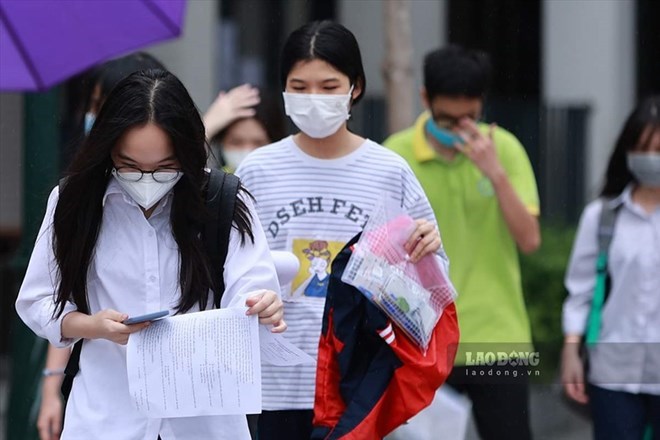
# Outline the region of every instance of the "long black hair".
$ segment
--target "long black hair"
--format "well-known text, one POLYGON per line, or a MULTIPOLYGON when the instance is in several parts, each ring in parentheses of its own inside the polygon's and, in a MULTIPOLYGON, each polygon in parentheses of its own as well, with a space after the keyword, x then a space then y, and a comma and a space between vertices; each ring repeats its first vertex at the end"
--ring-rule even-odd
POLYGON ((316 59, 323 60, 348 77, 351 84, 360 86, 362 93, 352 101, 353 105, 360 101, 366 90, 366 80, 359 45, 353 33, 340 24, 329 20, 309 22, 291 33, 285 43, 282 53, 280 67, 280 78, 283 90, 286 86, 287 76, 297 63, 301 61, 310 61, 316 59))
POLYGON ((124 78, 130 74, 138 71, 154 69, 166 70, 163 64, 150 54, 143 52, 136 52, 120 58, 114 59, 105 63, 101 66, 95 86, 100 87, 100 101, 97 106, 100 108, 108 95, 117 84, 124 78))
MULTIPOLYGON (((628 168, 627 163, 627 153, 634 150, 639 149, 642 134, 648 129, 654 130, 660 130, 660 95, 656 95, 647 97, 640 102, 627 119, 615 145, 613 153, 611 154, 605 178, 605 183, 600 195, 603 197, 615 197, 619 195, 630 182, 636 182, 636 180, 628 168)), ((652 136, 648 136, 649 141, 652 136)))
POLYGON ((92 110, 98 111, 112 89, 124 78, 132 73, 143 70, 155 69, 168 70, 155 57, 143 52, 137 52, 115 59, 111 60, 90 69, 86 72, 70 82, 69 98, 73 98, 73 102, 68 103, 68 112, 73 116, 69 122, 70 128, 65 135, 62 165, 68 164, 75 153, 81 146, 86 136, 84 129, 84 118, 86 113, 92 110), (98 87, 99 92, 97 96, 95 91, 98 87))
MULTIPOLYGON (((54 316, 60 316, 67 301, 73 301, 81 311, 87 312, 87 276, 101 226, 103 213, 102 201, 111 175, 112 164, 111 153, 119 140, 129 129, 151 123, 156 124, 168 135, 184 175, 175 186, 170 220, 180 256, 179 278, 181 298, 176 311, 185 312, 198 303, 201 309, 206 309, 209 289, 214 289, 216 285, 200 234, 205 221, 210 214, 205 207, 205 189, 209 178, 204 169, 206 161, 205 129, 198 111, 183 84, 172 74, 163 70, 149 70, 134 73, 119 82, 107 98, 89 135, 73 160, 61 189, 54 215, 53 251, 59 270, 59 275, 54 316)), ((254 240, 249 210, 244 202, 238 197, 233 215, 234 227, 238 229, 243 244, 246 236, 254 240)))

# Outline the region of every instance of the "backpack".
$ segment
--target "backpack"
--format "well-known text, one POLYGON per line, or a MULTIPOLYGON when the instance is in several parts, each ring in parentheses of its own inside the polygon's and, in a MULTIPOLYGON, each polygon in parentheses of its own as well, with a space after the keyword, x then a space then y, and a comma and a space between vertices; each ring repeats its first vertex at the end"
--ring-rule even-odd
MULTIPOLYGON (((236 201, 240 180, 237 176, 211 168, 206 193, 206 207, 212 214, 204 226, 202 236, 205 247, 217 285, 213 295, 213 301, 215 308, 219 308, 225 288, 223 273, 226 260, 236 201), (223 215, 226 213, 232 213, 232 215, 223 215)), ((64 373, 65 375, 61 387, 61 391, 65 401, 68 400, 74 379, 79 370, 79 362, 83 338, 74 345, 64 373)), ((84 313, 89 313, 88 306, 85 302, 78 310, 84 313)), ((65 179, 61 179, 60 184, 61 189, 65 179)))

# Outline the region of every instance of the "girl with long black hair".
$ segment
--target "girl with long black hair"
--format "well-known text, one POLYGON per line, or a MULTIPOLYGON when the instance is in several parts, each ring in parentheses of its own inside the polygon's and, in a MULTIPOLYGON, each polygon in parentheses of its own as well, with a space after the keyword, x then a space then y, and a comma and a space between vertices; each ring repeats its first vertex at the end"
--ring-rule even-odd
MULTIPOLYGON (((78 121, 75 125, 78 129, 71 146, 77 148, 68 152, 67 157, 71 157, 82 143, 91 130, 95 119, 110 91, 125 77, 132 73, 143 70, 156 69, 166 70, 164 66, 152 56, 143 52, 136 52, 117 59, 110 60, 101 65, 90 70, 87 74, 90 83, 78 106, 75 110, 73 119, 78 121)), ((64 373, 71 351, 70 347, 64 348, 56 348, 48 343, 48 348, 41 387, 41 402, 37 422, 37 427, 40 440, 58 440, 61 432, 63 419, 63 406, 61 388, 64 373)))
MULTIPOLYGON (((106 99, 89 134, 70 167, 65 183, 51 192, 45 217, 15 306, 21 318, 36 333, 60 348, 84 338, 79 369, 68 402, 62 439, 105 439, 208 438, 249 439, 245 416, 227 416, 162 419, 148 419, 133 410, 128 391, 125 345, 130 334, 141 330, 150 324, 123 325, 126 318, 168 308, 173 313, 183 313, 213 308, 213 290, 218 287, 200 234, 209 214, 204 196, 209 174, 204 169, 207 157, 204 125, 186 89, 175 76, 160 69, 134 73, 120 82, 106 99), (90 314, 79 312, 87 304, 90 314)), ((248 306, 248 314, 258 314, 261 323, 271 325, 276 333, 285 330, 277 279, 263 231, 256 221, 250 195, 241 186, 237 197, 232 229, 224 275, 225 288, 221 307, 248 306)))
POLYGON ((562 379, 565 392, 573 400, 590 405, 595 439, 637 440, 643 438, 647 423, 652 423, 655 440, 660 437, 660 97, 656 95, 642 100, 627 119, 611 155, 600 197, 586 206, 581 218, 565 280, 569 294, 563 307, 563 324, 565 339, 562 357, 562 379), (597 283, 597 260, 601 259, 599 241, 603 239, 601 233, 611 235, 606 269, 609 274, 609 287, 604 306, 598 314, 600 322, 595 331, 597 339, 588 345, 589 370, 586 378, 579 348, 583 335, 594 333, 587 330, 594 323, 589 318, 597 283), (611 211, 616 218, 613 228, 601 229, 601 213, 605 210, 611 211))

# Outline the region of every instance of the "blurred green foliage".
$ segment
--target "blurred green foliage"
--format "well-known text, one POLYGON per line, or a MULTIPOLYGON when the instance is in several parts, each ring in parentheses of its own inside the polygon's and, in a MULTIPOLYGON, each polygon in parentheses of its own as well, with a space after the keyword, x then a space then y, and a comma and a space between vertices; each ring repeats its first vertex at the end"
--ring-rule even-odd
POLYGON ((547 225, 543 224, 541 229, 542 237, 542 244, 538 251, 531 255, 521 255, 522 282, 535 346, 537 350, 541 352, 541 366, 544 378, 554 377, 558 370, 560 354, 563 338, 561 323, 562 306, 566 293, 563 282, 576 230, 576 226, 569 226, 547 225))

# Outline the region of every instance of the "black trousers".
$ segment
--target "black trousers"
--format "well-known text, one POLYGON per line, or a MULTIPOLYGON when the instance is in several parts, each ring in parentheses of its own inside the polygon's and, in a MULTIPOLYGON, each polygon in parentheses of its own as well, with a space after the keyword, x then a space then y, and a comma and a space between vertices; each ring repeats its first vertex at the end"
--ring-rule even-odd
POLYGON ((529 384, 524 371, 513 368, 512 371, 517 371, 515 380, 494 380, 488 376, 489 367, 454 367, 446 382, 459 392, 466 394, 472 402, 472 410, 478 432, 482 440, 498 440, 505 439, 532 440, 529 412, 529 384))
POLYGON ((283 410, 281 411, 264 411, 259 415, 258 424, 258 440, 309 440, 312 432, 313 410, 283 410))
POLYGON ((641 393, 637 394, 620 391, 609 390, 590 384, 588 390, 590 406, 594 429, 594 438, 600 440, 635 440, 646 439, 645 434, 650 424, 653 432, 652 440, 660 440, 660 396, 641 393))

